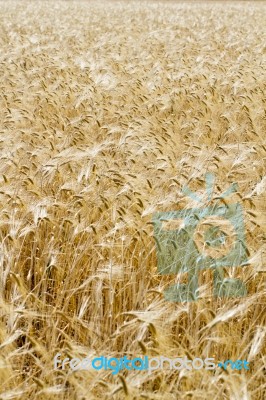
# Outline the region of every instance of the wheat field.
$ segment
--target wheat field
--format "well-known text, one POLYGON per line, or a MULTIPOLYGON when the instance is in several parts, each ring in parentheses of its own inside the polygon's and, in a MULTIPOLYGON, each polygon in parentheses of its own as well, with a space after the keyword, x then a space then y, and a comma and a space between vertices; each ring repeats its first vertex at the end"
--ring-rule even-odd
MULTIPOLYGON (((222 400, 262 400, 266 398, 265 314, 266 196, 265 41, 266 2, 87 1, 0 1, 0 178, 1 182, 0 199, 0 399, 49 399, 222 400), (212 293, 212 276, 209 270, 200 271, 199 301, 181 303, 166 301, 163 291, 178 277, 159 275, 152 219, 153 213, 195 207, 193 201, 181 191, 185 184, 201 195, 205 190, 205 175, 208 171, 216 177, 214 193, 216 198, 236 181, 239 190, 223 202, 240 202, 244 210, 244 222, 249 261, 244 267, 226 268, 225 275, 243 280, 248 290, 247 296, 240 298, 215 298, 212 293), (213 357, 217 360, 247 359, 251 370, 187 370, 126 371, 113 376, 110 370, 73 372, 53 369, 53 357, 59 352, 69 357, 99 356, 118 357, 124 356, 213 357)), ((186 282, 184 274, 177 279, 186 282)))

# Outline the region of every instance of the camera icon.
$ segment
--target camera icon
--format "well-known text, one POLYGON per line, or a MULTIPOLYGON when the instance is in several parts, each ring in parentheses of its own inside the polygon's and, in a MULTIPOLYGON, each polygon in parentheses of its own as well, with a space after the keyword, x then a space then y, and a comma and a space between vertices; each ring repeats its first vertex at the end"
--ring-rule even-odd
MULTIPOLYGON (((183 209, 179 211, 160 212, 153 214, 154 236, 156 243, 158 271, 162 275, 167 275, 183 273, 188 273, 188 284, 177 284, 167 289, 164 293, 166 300, 179 302, 196 300, 198 296, 198 277, 199 271, 208 268, 213 270, 214 286, 214 297, 244 297, 247 292, 244 283, 238 279, 224 279, 223 267, 234 267, 245 265, 248 260, 244 229, 243 211, 239 202, 221 206, 217 205, 200 208, 183 209)), ((206 178, 208 188, 213 177, 209 174, 206 178)), ((231 192, 227 191, 224 196, 231 192)))

